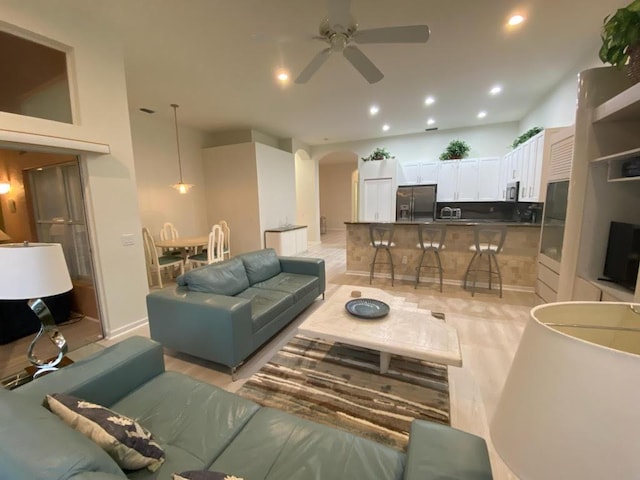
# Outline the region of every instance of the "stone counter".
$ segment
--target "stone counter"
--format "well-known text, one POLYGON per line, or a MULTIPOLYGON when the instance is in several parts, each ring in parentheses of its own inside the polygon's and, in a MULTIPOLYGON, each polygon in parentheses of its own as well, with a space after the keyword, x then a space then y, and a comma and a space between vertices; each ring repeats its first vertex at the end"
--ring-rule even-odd
MULTIPOLYGON (((522 290, 533 290, 537 276, 536 272, 540 230, 540 224, 474 222, 455 220, 433 222, 447 224, 447 235, 445 241, 445 249, 440 252, 442 264, 444 270, 443 277, 445 283, 461 284, 473 253, 468 249, 474 242, 473 227, 478 224, 483 225, 507 225, 507 233, 503 250, 497 257, 503 280, 503 288, 514 288, 522 290)), ((415 280, 415 269, 422 253, 419 246, 417 223, 395 223, 395 227, 393 240, 396 246, 391 248, 396 279, 415 280), (406 256, 406 263, 401 262, 406 256)), ((370 245, 369 234, 369 223, 359 223, 347 222, 347 273, 369 273, 374 250, 370 245)), ((388 265, 377 265, 375 275, 390 277, 390 269, 388 265)), ((425 268, 421 273, 421 281, 433 281, 435 272, 425 268)), ((477 280, 482 283, 482 273, 477 280)), ((433 264, 433 255, 428 263, 433 264)))

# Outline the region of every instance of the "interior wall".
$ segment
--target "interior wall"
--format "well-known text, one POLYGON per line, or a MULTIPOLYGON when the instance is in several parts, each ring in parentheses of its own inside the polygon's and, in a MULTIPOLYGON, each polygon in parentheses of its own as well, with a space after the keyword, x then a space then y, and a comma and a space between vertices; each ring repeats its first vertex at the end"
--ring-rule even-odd
POLYGON ((475 127, 427 132, 417 134, 383 137, 358 141, 314 146, 311 150, 312 158, 319 159, 329 153, 339 151, 348 151, 355 152, 358 157, 367 157, 375 148, 384 147, 401 163, 424 160, 437 160, 450 141, 454 139, 459 139, 468 143, 471 149, 468 157, 501 157, 511 150, 510 146, 515 138, 519 127, 518 122, 509 122, 475 127))
POLYGON ((0 3, 0 27, 13 33, 52 40, 69 51, 72 65, 71 88, 75 124, 69 124, 0 112, 0 129, 100 143, 110 145, 110 154, 85 154, 81 156, 81 164, 86 177, 85 185, 93 249, 105 333, 108 337, 120 334, 146 321, 145 297, 148 292, 140 224, 122 48, 117 33, 99 19, 86 18, 79 23, 71 10, 58 2, 7 0, 0 3), (134 234, 134 245, 122 245, 122 234, 134 234))
POLYGON ((255 142, 260 220, 260 234, 266 229, 292 224, 296 221, 297 210, 296 205, 296 180, 294 154, 255 142))
POLYGON ((581 62, 566 75, 563 78, 554 89, 536 104, 534 108, 524 116, 520 123, 519 132, 522 133, 535 126, 539 126, 548 128, 573 125, 575 120, 577 101, 578 79, 578 74, 582 71, 590 68, 603 66, 596 53, 597 49, 587 58, 581 62))
POLYGON ((352 213, 352 179, 353 171, 358 169, 357 159, 354 155, 353 161, 346 163, 332 163, 326 164, 320 163, 319 168, 320 192, 320 215, 327 217, 327 230, 346 230, 345 222, 351 221, 352 213))
POLYGON ((208 230, 213 224, 225 219, 228 223, 231 231, 231 240, 230 247, 232 255, 260 249, 262 245, 262 237, 260 229, 258 195, 258 183, 256 163, 256 149, 253 143, 238 144, 207 148, 203 150, 203 158, 205 202, 208 230))
POLYGON ((319 215, 319 175, 318 162, 310 159, 307 152, 303 150, 298 150, 295 154, 296 199, 296 216, 295 223, 299 225, 307 225, 307 236, 309 243, 320 243, 319 215))
POLYGON ((179 172, 174 120, 165 112, 150 115, 137 111, 131 111, 131 125, 140 217, 142 225, 148 228, 155 238, 159 238, 160 229, 165 222, 171 222, 182 237, 204 235, 210 230, 205 209, 205 185, 203 180, 204 170, 202 158, 205 134, 199 130, 179 125, 180 152, 184 182, 195 184, 187 194, 181 194, 169 186, 179 181, 179 172))

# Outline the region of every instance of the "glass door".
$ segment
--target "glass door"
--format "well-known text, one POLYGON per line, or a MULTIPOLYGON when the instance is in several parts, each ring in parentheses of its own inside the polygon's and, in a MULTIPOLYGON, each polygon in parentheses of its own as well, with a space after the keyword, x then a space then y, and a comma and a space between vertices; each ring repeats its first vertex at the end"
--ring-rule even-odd
POLYGON ((93 275, 88 235, 84 212, 84 205, 79 167, 77 163, 55 165, 26 171, 31 189, 36 232, 39 242, 49 242, 62 244, 70 275, 73 280, 79 280, 93 283, 93 275))
POLYGON ((542 226, 542 231, 540 253, 545 255, 558 262, 561 261, 567 204, 568 195, 569 181, 552 182, 548 184, 542 226))

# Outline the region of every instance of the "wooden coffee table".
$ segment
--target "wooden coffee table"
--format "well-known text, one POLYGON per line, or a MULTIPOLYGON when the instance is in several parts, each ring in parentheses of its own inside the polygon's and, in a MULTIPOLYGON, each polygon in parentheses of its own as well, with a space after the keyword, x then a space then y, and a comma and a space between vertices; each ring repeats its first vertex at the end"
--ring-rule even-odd
POLYGON ((458 367, 462 367, 462 358, 457 331, 451 326, 432 316, 432 312, 407 303, 403 297, 397 297, 375 288, 348 286, 341 286, 314 312, 299 326, 298 333, 305 336, 376 350, 380 352, 380 373, 388 372, 391 355, 394 354, 458 367), (352 291, 360 291, 362 298, 371 298, 385 302, 390 306, 390 314, 380 319, 361 319, 353 316, 345 310, 345 303, 352 299, 352 291))

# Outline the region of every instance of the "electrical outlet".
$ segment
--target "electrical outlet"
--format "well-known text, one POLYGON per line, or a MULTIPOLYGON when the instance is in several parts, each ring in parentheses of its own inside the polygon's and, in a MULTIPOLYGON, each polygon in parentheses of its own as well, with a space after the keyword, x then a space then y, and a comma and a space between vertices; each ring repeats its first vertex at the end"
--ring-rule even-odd
POLYGON ((406 264, 408 263, 408 259, 407 256, 403 256, 402 259, 402 264, 406 264))
POLYGON ((132 234, 122 234, 121 237, 121 244, 124 246, 130 246, 134 245, 134 235, 132 234))

